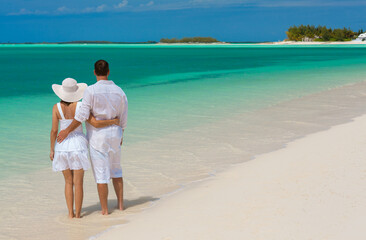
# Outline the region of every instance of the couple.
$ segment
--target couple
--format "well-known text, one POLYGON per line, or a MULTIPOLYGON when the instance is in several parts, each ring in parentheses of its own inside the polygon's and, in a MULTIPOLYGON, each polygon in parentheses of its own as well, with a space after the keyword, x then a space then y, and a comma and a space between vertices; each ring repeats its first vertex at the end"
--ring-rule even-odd
POLYGON ((123 132, 127 122, 127 115, 128 105, 126 96, 122 89, 109 80, 108 77, 110 72, 108 63, 104 60, 98 60, 94 66, 94 73, 98 82, 88 87, 85 83, 77 84, 76 80, 69 78, 65 79, 61 85, 52 84, 52 88, 55 93, 62 101, 54 105, 52 115, 52 126, 50 139, 51 143, 51 147, 50 158, 53 162, 53 171, 62 171, 65 179, 65 196, 70 218, 80 218, 81 209, 83 198, 83 183, 84 171, 90 168, 91 161, 94 176, 96 181, 103 216, 108 214, 108 182, 112 179, 118 202, 118 209, 123 210, 123 185, 122 170, 120 162, 121 158, 121 148, 123 140, 123 132), (86 121, 87 139, 83 133, 82 122, 86 121), (88 157, 88 148, 90 156, 90 163, 88 157), (74 197, 75 199, 75 215, 74 212, 74 197), (59 124, 61 130, 58 134, 59 124), (82 102, 77 102, 82 98, 82 102))

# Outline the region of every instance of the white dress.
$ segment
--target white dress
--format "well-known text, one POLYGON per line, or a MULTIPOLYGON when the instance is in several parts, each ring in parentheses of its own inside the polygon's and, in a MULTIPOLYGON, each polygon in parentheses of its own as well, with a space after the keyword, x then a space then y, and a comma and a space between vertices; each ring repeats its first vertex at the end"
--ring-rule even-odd
MULTIPOLYGON (((56 142, 55 147, 55 152, 53 162, 53 171, 62 171, 67 169, 74 170, 78 170, 82 169, 86 170, 90 168, 90 162, 88 158, 88 141, 85 135, 84 136, 82 125, 81 125, 70 133, 66 139, 60 143, 56 142)), ((58 110, 62 119, 60 121, 60 130, 66 129, 71 123, 74 119, 65 119, 60 103, 57 103, 58 110)), ((79 101, 76 108, 75 113, 79 110, 81 104, 79 101)))

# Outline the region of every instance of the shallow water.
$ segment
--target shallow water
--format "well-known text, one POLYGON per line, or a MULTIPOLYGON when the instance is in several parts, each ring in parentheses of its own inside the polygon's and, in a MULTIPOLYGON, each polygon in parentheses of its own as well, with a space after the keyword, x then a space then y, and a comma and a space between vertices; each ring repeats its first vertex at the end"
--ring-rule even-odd
MULTIPOLYGON (((105 46, 0 46, 0 69, 3 74, 2 83, 4 87, 0 89, 0 180, 1 204, 7 209, 0 214, 1 238, 48 239, 51 232, 59 239, 65 239, 61 233, 66 232, 69 237, 87 237, 103 230, 109 226, 124 223, 123 216, 138 211, 165 193, 175 190, 194 180, 204 178, 232 164, 250 159, 257 154, 275 149, 297 137, 343 122, 363 113, 366 101, 365 84, 348 85, 365 80, 366 67, 366 48, 351 46, 295 46, 194 46, 105 46), (60 83, 65 77, 73 77, 82 82, 93 84, 92 63, 99 58, 106 58, 111 64, 111 78, 126 91, 129 101, 129 121, 125 136, 122 165, 124 170, 126 205, 130 207, 123 213, 114 211, 111 216, 101 220, 95 186, 90 171, 86 173, 85 186, 84 219, 70 222, 65 218, 66 208, 63 197, 63 180, 61 175, 52 173, 48 157, 49 145, 48 141, 52 105, 58 101, 51 89, 51 83, 60 83)), ((111 207, 116 202, 111 191, 111 207)))

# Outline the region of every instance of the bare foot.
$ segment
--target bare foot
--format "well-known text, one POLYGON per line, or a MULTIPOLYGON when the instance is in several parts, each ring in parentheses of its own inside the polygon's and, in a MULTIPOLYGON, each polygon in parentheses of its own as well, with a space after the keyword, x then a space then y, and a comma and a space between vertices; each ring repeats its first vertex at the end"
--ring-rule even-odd
POLYGON ((108 215, 108 211, 104 211, 102 210, 101 214, 104 215, 108 215))
POLYGON ((123 211, 124 209, 123 203, 122 205, 117 204, 119 205, 116 206, 116 209, 123 211))
POLYGON ((70 219, 74 218, 74 213, 69 213, 68 218, 70 219))
POLYGON ((76 214, 75 217, 76 218, 81 218, 80 214, 76 214))

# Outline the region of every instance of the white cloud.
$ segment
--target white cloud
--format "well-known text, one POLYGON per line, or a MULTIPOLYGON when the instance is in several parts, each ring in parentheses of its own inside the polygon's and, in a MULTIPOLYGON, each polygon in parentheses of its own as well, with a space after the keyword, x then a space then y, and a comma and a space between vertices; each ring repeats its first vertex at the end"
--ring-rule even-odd
POLYGON ((151 1, 145 4, 140 4, 140 7, 148 7, 154 5, 154 1, 151 1))
POLYGON ((101 5, 96 8, 96 12, 102 12, 106 10, 107 6, 108 5, 103 4, 101 5))
POLYGON ((114 6, 114 8, 118 8, 116 9, 126 7, 128 4, 128 0, 122 0, 122 2, 121 2, 117 5, 114 6))
POLYGON ((366 0, 321 0, 323 1, 315 0, 201 0, 171 1, 167 1, 160 3, 155 3, 154 0, 144 0, 147 2, 134 6, 129 6, 129 0, 115 0, 118 4, 113 6, 104 4, 94 7, 87 7, 79 9, 71 9, 65 6, 61 6, 56 9, 47 11, 35 10, 31 10, 24 8, 21 9, 17 12, 8 13, 9 16, 32 15, 58 15, 75 14, 96 13, 118 11, 126 10, 131 11, 146 11, 177 10, 182 9, 205 8, 234 7, 264 7, 268 8, 275 7, 320 7, 343 6, 366 6, 366 0))
POLYGON ((303 0, 189 0, 187 1, 179 1, 160 4, 155 4, 153 10, 167 10, 190 9, 196 8, 225 7, 264 7, 268 8, 275 7, 334 7, 345 6, 343 7, 352 6, 366 6, 366 0, 303 0))
POLYGON ((49 13, 46 11, 35 10, 31 11, 33 10, 28 10, 24 8, 21 9, 17 12, 15 12, 7 14, 7 15, 12 16, 29 15, 45 15, 49 13))
POLYGON ((62 6, 58 8, 54 11, 55 16, 56 15, 60 15, 71 14, 76 13, 78 12, 74 9, 70 9, 65 6, 62 6))
POLYGON ((27 15, 32 13, 33 12, 24 8, 21 9, 17 12, 10 13, 7 15, 27 15))
POLYGON ((69 9, 64 6, 60 7, 55 10, 58 12, 64 12, 69 11, 67 10, 69 9))
MULTIPOLYGON (((101 5, 94 7, 86 7, 82 9, 71 9, 65 6, 61 6, 53 10, 47 11, 33 10, 29 10, 25 8, 20 9, 18 12, 13 12, 6 14, 9 16, 31 15, 58 15, 77 14, 98 13, 112 11, 114 9, 105 4, 101 4, 101 5)), ((122 0, 118 5, 114 6, 116 10, 123 7, 127 6, 128 2, 128 0, 122 0)))
POLYGON ((108 7, 106 4, 102 4, 102 5, 95 7, 88 7, 84 8, 81 12, 83 13, 87 13, 102 12, 106 11, 108 7))
POLYGON ((278 2, 272 1, 255 1, 253 2, 258 4, 254 4, 252 5, 263 7, 337 7, 344 6, 342 7, 353 6, 361 6, 366 5, 366 1, 347 1, 327 0, 323 1, 311 0, 297 0, 293 1, 276 1, 278 2))

